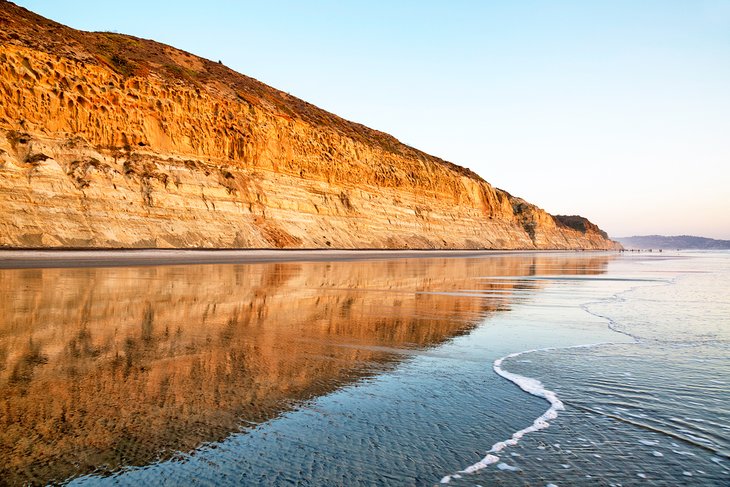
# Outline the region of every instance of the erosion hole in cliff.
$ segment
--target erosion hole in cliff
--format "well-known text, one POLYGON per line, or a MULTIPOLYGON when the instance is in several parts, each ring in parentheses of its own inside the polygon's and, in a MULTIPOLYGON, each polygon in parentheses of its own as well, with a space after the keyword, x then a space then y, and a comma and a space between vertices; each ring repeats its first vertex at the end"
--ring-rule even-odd
POLYGON ((48 159, 50 159, 50 157, 42 153, 38 153, 38 154, 31 155, 26 158, 24 162, 28 164, 34 165, 38 165, 39 163, 44 161, 48 159))
POLYGON ((349 211, 355 210, 350 200, 348 195, 344 192, 340 192, 339 197, 340 200, 344 207, 349 211))
POLYGON ((7 138, 13 148, 18 144, 24 145, 30 142, 31 138, 29 134, 21 132, 13 131, 9 131, 7 134, 7 138))

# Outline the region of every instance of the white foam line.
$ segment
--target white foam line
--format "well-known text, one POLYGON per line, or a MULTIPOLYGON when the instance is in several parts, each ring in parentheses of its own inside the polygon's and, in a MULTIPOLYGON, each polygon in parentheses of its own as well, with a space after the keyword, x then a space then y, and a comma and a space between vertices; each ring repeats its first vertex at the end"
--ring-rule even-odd
MULTIPOLYGON (((504 360, 533 352, 571 349, 576 348, 587 348, 604 345, 614 344, 616 342, 601 342, 603 343, 587 344, 564 347, 550 347, 516 352, 495 360, 493 364, 493 370, 499 375, 515 384, 530 394, 544 399, 550 403, 550 408, 534 421, 532 425, 514 433, 510 439, 495 443, 482 460, 454 474, 445 476, 439 481, 444 484, 449 483, 452 478, 461 478, 460 474, 477 472, 499 461, 499 457, 495 454, 507 447, 516 445, 525 434, 547 428, 550 420, 557 418, 558 412, 565 409, 564 405, 553 391, 546 390, 539 380, 504 371, 501 366, 504 360)), ((606 299, 582 304, 580 308, 592 315, 607 321, 610 330, 628 336, 638 343, 639 339, 627 332, 617 328, 617 324, 610 317, 601 315, 590 310, 588 306, 606 301, 606 299)), ((638 285, 614 295, 608 299, 622 300, 621 294, 626 294, 644 286, 638 285)), ((676 283, 677 278, 673 278, 660 285, 670 285, 676 283)))
POLYGON ((498 462, 500 458, 494 454, 500 452, 506 448, 517 444, 521 438, 527 434, 547 428, 550 421, 558 418, 558 412, 565 409, 563 402, 559 399, 556 393, 545 388, 539 380, 506 371, 501 367, 504 360, 516 357, 528 353, 591 347, 609 344, 610 342, 603 343, 580 345, 565 347, 552 347, 516 352, 495 360, 493 364, 493 370, 502 377, 512 382, 529 394, 545 399, 550 405, 549 409, 534 421, 531 425, 512 434, 511 438, 495 443, 487 453, 485 457, 479 461, 455 474, 445 476, 439 481, 443 484, 449 483, 452 478, 461 478, 461 474, 469 474, 474 473, 498 462))

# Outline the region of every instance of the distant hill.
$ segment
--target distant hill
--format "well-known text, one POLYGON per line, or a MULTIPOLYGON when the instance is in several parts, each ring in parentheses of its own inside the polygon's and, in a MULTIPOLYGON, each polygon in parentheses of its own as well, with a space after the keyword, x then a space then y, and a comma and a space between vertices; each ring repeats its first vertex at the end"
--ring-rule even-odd
POLYGON ((707 250, 730 249, 730 240, 720 240, 702 237, 685 235, 675 236, 648 235, 646 236, 638 236, 614 238, 619 242, 627 249, 703 249, 707 250))

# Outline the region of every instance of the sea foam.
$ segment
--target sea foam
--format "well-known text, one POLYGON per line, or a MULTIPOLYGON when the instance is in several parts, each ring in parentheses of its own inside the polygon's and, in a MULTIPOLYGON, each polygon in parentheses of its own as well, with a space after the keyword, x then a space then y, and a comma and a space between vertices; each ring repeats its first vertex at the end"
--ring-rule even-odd
POLYGON ((516 445, 520 439, 527 434, 547 428, 550 421, 558 417, 558 412, 565 409, 563 402, 559 399, 556 393, 545 388, 539 380, 506 371, 502 367, 503 361, 518 356, 535 352, 551 351, 559 349, 582 348, 593 347, 599 345, 605 345, 607 343, 580 345, 570 347, 553 347, 538 349, 534 349, 513 353, 493 361, 493 370, 502 377, 514 383, 524 391, 532 395, 545 399, 551 406, 529 426, 516 432, 508 439, 495 443, 483 458, 479 461, 453 475, 448 475, 441 478, 441 483, 449 483, 452 478, 459 478, 461 474, 469 474, 474 473, 500 461, 499 456, 495 455, 510 446, 516 445))

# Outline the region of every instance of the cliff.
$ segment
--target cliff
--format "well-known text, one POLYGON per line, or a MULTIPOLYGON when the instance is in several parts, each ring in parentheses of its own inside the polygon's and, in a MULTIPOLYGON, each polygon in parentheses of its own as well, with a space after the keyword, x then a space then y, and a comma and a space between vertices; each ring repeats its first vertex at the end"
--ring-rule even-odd
POLYGON ((156 42, 113 33, 93 33, 74 30, 0 0, 0 247, 184 247, 401 248, 603 249, 620 247, 592 224, 575 225, 494 187, 470 171, 407 146, 388 135, 345 120, 218 64, 156 42))

